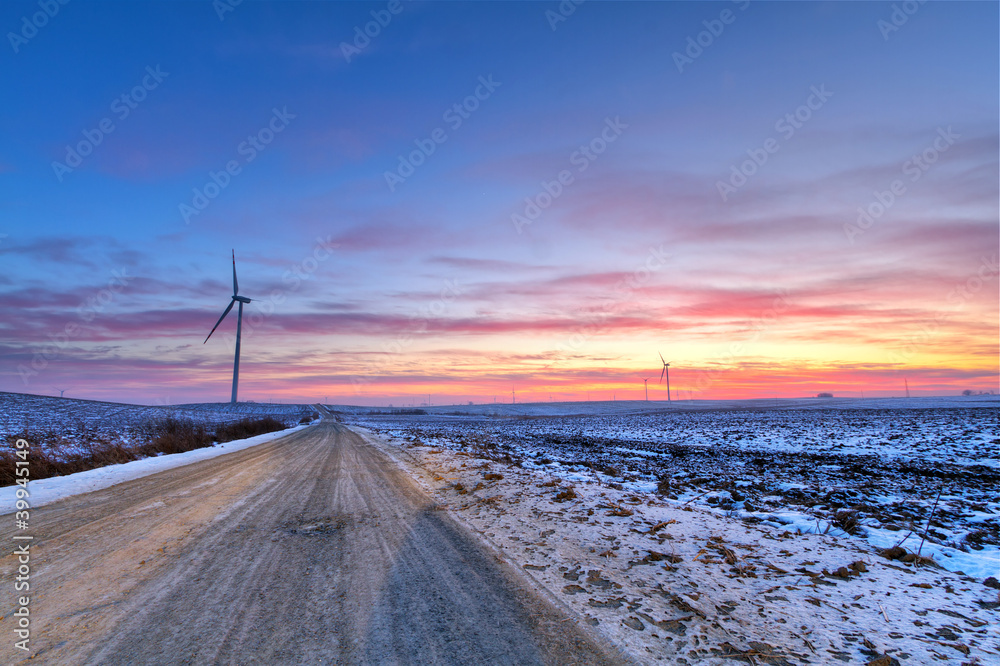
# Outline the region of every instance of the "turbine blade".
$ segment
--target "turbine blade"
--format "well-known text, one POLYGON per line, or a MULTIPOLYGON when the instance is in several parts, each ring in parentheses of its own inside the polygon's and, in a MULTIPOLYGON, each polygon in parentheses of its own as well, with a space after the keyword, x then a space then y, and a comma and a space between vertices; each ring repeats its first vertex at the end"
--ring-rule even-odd
POLYGON ((662 383, 662 381, 664 374, 666 371, 666 366, 665 364, 663 368, 661 371, 660 379, 660 383, 662 383))
POLYGON ((222 322, 231 310, 236 302, 234 298, 227 307, 212 330, 206 338, 203 344, 207 343, 207 341, 222 322))
POLYGON ((658 352, 659 357, 661 358, 661 362, 665 363, 665 361, 662 356, 662 353, 658 352))
POLYGON ((234 296, 238 295, 238 284, 236 271, 235 258, 235 253, 233 249, 233 276, 234 296))

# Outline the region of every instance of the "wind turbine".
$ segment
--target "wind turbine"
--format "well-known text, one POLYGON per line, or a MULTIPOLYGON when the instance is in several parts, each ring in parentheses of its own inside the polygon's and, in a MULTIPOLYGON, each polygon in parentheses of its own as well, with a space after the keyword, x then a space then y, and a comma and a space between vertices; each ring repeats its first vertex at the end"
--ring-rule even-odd
POLYGON ((648 401, 648 382, 649 378, 643 378, 645 391, 645 400, 648 401))
POLYGON ((208 342, 207 341, 229 313, 237 302, 239 303, 237 332, 236 341, 231 403, 235 404, 237 400, 238 376, 240 355, 241 339, 241 327, 242 321, 243 305, 251 302, 251 299, 238 295, 238 285, 235 262, 235 254, 233 249, 233 286, 234 292, 231 301, 212 330, 206 338, 203 344, 208 342))
POLYGON ((663 365, 663 369, 661 372, 660 382, 661 384, 665 375, 667 380, 668 398, 668 402, 672 401, 671 400, 670 390, 669 375, 669 369, 670 363, 666 362, 662 357, 662 353, 658 352, 660 358, 663 365))

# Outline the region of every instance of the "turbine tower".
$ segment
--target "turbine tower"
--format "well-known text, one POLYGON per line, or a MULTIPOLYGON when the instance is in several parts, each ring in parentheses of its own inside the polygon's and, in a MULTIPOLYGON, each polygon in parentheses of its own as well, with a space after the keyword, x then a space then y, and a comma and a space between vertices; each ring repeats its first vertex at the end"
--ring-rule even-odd
POLYGON ((663 365, 663 370, 661 371, 660 384, 666 375, 667 382, 668 398, 668 402, 672 401, 671 400, 670 388, 669 377, 669 369, 670 363, 666 362, 662 357, 662 353, 658 352, 660 358, 663 365))
POLYGON ((648 401, 648 382, 649 378, 643 378, 645 391, 645 401, 648 401))
POLYGON ((239 302, 237 331, 231 401, 234 405, 237 401, 238 378, 241 342, 241 327, 242 321, 243 305, 251 302, 251 299, 238 295, 238 285, 235 262, 235 254, 233 249, 233 293, 231 301, 212 330, 206 338, 203 344, 207 343, 208 340, 232 309, 237 302, 239 302))

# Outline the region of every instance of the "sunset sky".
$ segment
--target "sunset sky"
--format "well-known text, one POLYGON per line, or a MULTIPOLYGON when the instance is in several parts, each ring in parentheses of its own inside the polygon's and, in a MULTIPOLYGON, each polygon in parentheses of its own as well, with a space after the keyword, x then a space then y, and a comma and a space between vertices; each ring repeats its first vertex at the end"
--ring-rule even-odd
POLYGON ((666 398, 657 352, 670 361, 674 399, 903 394, 904 378, 915 396, 998 389, 998 152, 998 3, 586 2, 564 17, 557 2, 214 3, 206 2, 70 2, 46 17, 37 1, 0 4, 2 99, 0 106, 0 390, 155 404, 229 400, 236 312, 205 345, 203 341, 231 297, 231 251, 235 249, 241 294, 255 300, 245 310, 239 398, 382 405, 432 403, 532 400, 640 399, 648 376, 651 399, 666 398))

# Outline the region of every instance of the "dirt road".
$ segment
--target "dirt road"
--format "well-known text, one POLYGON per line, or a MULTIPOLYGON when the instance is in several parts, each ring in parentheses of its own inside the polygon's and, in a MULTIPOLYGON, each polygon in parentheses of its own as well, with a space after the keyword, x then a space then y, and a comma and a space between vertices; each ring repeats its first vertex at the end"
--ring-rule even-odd
MULTIPOLYGON (((525 586, 517 573, 494 557, 380 453, 343 425, 327 421, 267 444, 68 499, 34 511, 31 593, 32 663, 171 664, 241 663, 446 664, 620 663, 621 658, 594 643, 559 610, 525 586)), ((2 562, 0 663, 13 663, 29 655, 14 648, 13 556, 2 562)), ((3 520, 0 541, 11 545, 13 520, 3 520)))

